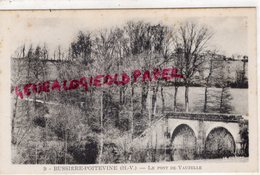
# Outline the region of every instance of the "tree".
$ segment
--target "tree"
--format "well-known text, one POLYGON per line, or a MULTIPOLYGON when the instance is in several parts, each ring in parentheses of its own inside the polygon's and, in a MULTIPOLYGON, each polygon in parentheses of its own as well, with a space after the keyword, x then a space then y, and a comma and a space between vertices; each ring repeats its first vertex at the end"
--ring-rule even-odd
POLYGON ((93 60, 89 59, 91 58, 91 48, 92 46, 91 35, 90 33, 86 33, 86 34, 81 31, 78 34, 77 39, 76 41, 71 43, 71 50, 72 58, 76 59, 80 59, 80 62, 81 60, 83 64, 88 64, 93 60))
MULTIPOLYGON (((114 58, 113 60, 113 55, 115 51, 115 46, 116 40, 115 35, 113 35, 112 31, 109 32, 106 30, 101 32, 96 36, 95 35, 93 51, 95 62, 92 63, 95 65, 95 72, 100 72, 101 70, 103 74, 105 74, 109 73, 109 71, 113 64, 114 58)), ((100 143, 99 152, 98 163, 102 163, 103 158, 104 138, 104 116, 105 118, 104 111, 104 100, 105 102, 104 95, 105 97, 107 93, 106 88, 102 87, 100 95, 100 131, 101 129, 100 136, 100 143)))
POLYGON ((232 78, 230 76, 230 70, 229 66, 230 66, 228 61, 219 61, 219 64, 220 66, 217 72, 216 73, 215 78, 216 86, 221 88, 220 95, 217 99, 219 102, 219 112, 222 113, 229 113, 231 112, 233 108, 230 103, 231 103, 232 97, 229 90, 230 88, 230 83, 232 82, 232 78))
POLYGON ((249 144, 248 129, 248 122, 249 121, 245 120, 241 122, 240 127, 240 131, 239 131, 241 142, 241 150, 243 155, 247 157, 249 156, 249 144))
POLYGON ((236 72, 236 76, 235 87, 240 88, 248 88, 248 81, 246 75, 246 64, 248 61, 247 55, 246 57, 245 55, 241 61, 243 62, 242 70, 241 68, 237 68, 236 72))
MULTIPOLYGON (((158 24, 159 25, 154 25, 140 21, 138 22, 128 22, 126 28, 127 33, 129 37, 130 43, 130 50, 133 57, 139 57, 137 63, 142 70, 143 71, 151 69, 155 67, 161 68, 160 67, 172 58, 170 57, 171 53, 170 45, 172 41, 172 37, 170 36, 172 32, 168 27, 158 24)), ((160 82, 159 79, 154 85, 146 81, 142 83, 141 107, 141 113, 144 114, 147 110, 146 106, 149 88, 153 88, 152 107, 152 112, 155 105, 156 100, 156 96, 160 82)))
MULTIPOLYGON (((184 62, 183 49, 178 44, 177 42, 175 48, 174 66, 180 70, 180 72, 182 72, 184 68, 184 62)), ((174 83, 174 103, 173 110, 176 111, 177 111, 177 97, 179 85, 181 81, 180 79, 175 78, 174 83)))
POLYGON ((204 95, 204 99, 203 112, 208 112, 207 105, 208 107, 208 87, 212 85, 214 81, 214 71, 219 67, 218 62, 219 56, 221 60, 223 56, 217 55, 217 51, 213 50, 215 51, 207 51, 206 55, 205 66, 200 70, 200 74, 202 78, 202 83, 204 84, 205 88, 204 95))
POLYGON ((209 29, 203 26, 200 26, 196 24, 191 22, 188 22, 179 26, 178 32, 176 40, 178 41, 176 42, 178 47, 182 48, 183 54, 183 65, 185 89, 185 111, 188 112, 189 110, 189 85, 191 81, 192 78, 195 74, 200 68, 204 62, 205 58, 204 54, 203 54, 212 35, 209 31, 209 29))

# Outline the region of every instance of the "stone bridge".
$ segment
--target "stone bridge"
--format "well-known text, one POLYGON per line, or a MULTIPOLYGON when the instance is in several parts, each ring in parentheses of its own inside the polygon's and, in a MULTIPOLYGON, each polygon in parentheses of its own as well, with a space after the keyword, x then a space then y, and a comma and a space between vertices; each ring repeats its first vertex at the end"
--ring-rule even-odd
POLYGON ((166 155, 168 160, 192 159, 201 158, 214 158, 227 157, 235 155, 236 151, 240 149, 240 133, 239 135, 241 121, 245 120, 241 115, 225 114, 195 113, 173 113, 169 112, 162 116, 156 121, 138 137, 133 140, 134 147, 141 149, 146 149, 155 150, 159 157, 164 155, 164 160, 166 155))

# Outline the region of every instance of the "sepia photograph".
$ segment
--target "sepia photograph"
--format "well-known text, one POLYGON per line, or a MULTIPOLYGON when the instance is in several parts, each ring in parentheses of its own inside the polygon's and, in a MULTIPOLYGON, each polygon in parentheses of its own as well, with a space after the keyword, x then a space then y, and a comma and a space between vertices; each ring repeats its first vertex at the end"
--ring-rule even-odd
MULTIPOLYGON (((127 165, 130 171, 147 170, 151 169, 150 164, 155 165, 159 164, 172 165, 168 170, 183 169, 175 165, 193 163, 184 169, 203 170, 203 164, 211 163, 209 169, 217 164, 233 164, 239 166, 241 171, 255 171, 257 167, 257 134, 256 91, 256 45, 254 35, 256 21, 254 17, 256 12, 254 8, 226 9, 165 9, 115 10, 13 11, 0 14, 0 19, 8 19, 0 25, 5 28, 0 31, 7 35, 6 57, 2 58, 9 63, 9 85, 5 92, 9 97, 9 109, 5 118, 10 124, 4 133, 10 137, 8 145, 10 152, 10 166, 19 165, 46 165, 40 170, 49 171, 48 165, 53 165, 50 172, 71 170, 71 166, 63 167, 63 165, 95 164, 100 165, 127 165), (129 165, 145 165, 143 168, 129 165)), ((232 171, 236 168, 229 167, 232 171)))

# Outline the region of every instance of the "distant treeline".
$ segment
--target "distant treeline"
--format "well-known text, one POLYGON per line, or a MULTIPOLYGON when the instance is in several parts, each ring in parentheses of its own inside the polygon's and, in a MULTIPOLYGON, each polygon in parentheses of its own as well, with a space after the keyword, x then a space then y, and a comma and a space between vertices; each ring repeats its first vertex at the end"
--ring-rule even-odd
MULTIPOLYGON (((242 82, 234 81, 236 82, 230 82, 227 87, 234 88, 238 88, 247 89, 248 87, 248 81, 242 82)), ((183 86, 184 88, 185 84, 184 82, 176 82, 176 83, 172 81, 168 81, 170 82, 165 83, 165 86, 183 86)), ((199 83, 193 82, 192 82, 187 85, 190 87, 204 87, 204 85, 199 83)), ((216 84, 208 86, 209 87, 221 88, 221 85, 216 83, 216 84)))

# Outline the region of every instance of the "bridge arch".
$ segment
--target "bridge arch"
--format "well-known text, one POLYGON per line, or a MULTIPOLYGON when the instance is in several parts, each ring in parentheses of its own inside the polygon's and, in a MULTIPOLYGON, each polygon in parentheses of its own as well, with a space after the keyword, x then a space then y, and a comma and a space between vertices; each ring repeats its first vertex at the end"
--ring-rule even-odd
POLYGON ((179 124, 174 130, 171 137, 171 144, 172 152, 171 159, 174 160, 187 160, 194 159, 196 155, 196 147, 197 139, 194 131, 189 125, 185 124, 179 124))
POLYGON ((207 137, 212 130, 219 127, 223 127, 224 128, 231 134, 235 141, 236 142, 240 140, 239 131, 239 125, 237 123, 233 123, 219 122, 205 122, 206 127, 205 128, 205 136, 207 137))
POLYGON ((198 125, 198 121, 194 120, 189 120, 173 119, 169 119, 168 125, 169 129, 170 134, 171 132, 171 138, 172 136, 172 135, 176 128, 181 125, 186 125, 190 127, 193 131, 195 134, 196 138, 198 138, 198 129, 199 131, 198 125))
POLYGON ((234 138, 230 131, 224 127, 216 127, 212 129, 208 134, 205 141, 205 152, 204 154, 206 158, 220 158, 234 156, 236 148, 236 143, 234 138))

